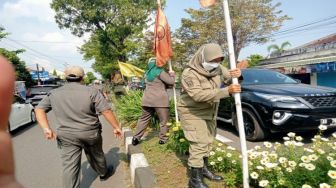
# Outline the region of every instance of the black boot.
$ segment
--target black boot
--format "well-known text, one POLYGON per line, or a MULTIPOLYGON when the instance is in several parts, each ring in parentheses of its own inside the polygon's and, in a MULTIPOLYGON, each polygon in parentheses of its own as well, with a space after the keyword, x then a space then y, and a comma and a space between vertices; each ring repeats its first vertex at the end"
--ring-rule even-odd
POLYGON ((132 145, 136 146, 137 145, 138 145, 140 141, 136 138, 134 136, 132 139, 132 145))
POLYGON ((208 187, 203 181, 202 168, 197 168, 191 167, 191 176, 189 182, 189 187, 192 188, 208 188, 208 187))
POLYGON ((223 177, 213 174, 208 168, 209 164, 208 166, 208 157, 204 157, 203 160, 204 158, 204 165, 202 170, 203 176, 209 179, 210 180, 216 181, 220 181, 223 180, 223 177))

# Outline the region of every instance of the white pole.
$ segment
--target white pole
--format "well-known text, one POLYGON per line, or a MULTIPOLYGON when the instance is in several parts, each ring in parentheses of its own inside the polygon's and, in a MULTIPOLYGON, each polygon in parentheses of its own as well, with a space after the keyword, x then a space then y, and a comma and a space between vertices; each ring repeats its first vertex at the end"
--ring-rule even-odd
MULTIPOLYGON (((174 104, 175 114, 176 122, 179 122, 177 110, 177 105, 176 100, 177 102, 176 92, 175 85, 173 86, 173 90, 174 104)), ((171 60, 168 61, 169 67, 169 71, 173 71, 172 70, 171 60)))
MULTIPOLYGON (((244 188, 248 188, 249 186, 248 162, 247 150, 245 132, 243 121, 241 102, 240 93, 235 93, 234 96, 237 115, 238 124, 240 141, 241 147, 242 156, 243 178, 243 186, 244 188)), ((236 63, 234 51, 233 40, 232 33, 230 16, 229 11, 228 0, 223 0, 223 8, 226 27, 228 45, 230 62, 230 66, 231 70, 236 68, 236 63)), ((238 79, 233 77, 232 82, 234 84, 238 84, 238 79)))

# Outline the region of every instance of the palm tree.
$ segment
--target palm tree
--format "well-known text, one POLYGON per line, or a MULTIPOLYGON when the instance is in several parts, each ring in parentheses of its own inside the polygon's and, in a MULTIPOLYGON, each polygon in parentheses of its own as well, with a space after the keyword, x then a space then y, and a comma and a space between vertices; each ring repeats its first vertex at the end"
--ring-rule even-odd
POLYGON ((268 50, 269 53, 281 53, 285 51, 285 48, 291 46, 291 44, 287 41, 285 42, 283 42, 279 48, 279 46, 275 44, 268 46, 267 50, 268 50))

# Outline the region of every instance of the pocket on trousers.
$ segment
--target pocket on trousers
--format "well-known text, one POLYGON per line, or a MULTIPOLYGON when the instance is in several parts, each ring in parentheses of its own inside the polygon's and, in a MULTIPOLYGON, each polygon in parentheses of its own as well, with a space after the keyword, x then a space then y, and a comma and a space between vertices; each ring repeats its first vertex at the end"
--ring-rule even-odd
POLYGON ((198 141, 197 130, 196 132, 196 127, 195 127, 191 125, 186 125, 188 126, 183 126, 183 129, 185 137, 188 141, 192 142, 196 142, 198 141))

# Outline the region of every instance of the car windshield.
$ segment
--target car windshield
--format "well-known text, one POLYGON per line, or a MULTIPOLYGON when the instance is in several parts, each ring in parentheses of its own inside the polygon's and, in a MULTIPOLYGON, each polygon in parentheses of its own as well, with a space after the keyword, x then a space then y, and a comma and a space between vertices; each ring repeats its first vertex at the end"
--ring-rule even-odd
POLYGON ((45 94, 49 92, 51 90, 57 87, 55 86, 45 86, 41 87, 35 87, 31 88, 31 94, 45 94))
POLYGON ((258 69, 247 69, 242 72, 243 78, 244 79, 242 83, 242 84, 246 85, 261 84, 293 84, 298 83, 298 82, 290 77, 278 72, 270 70, 262 69, 256 70, 258 69))

